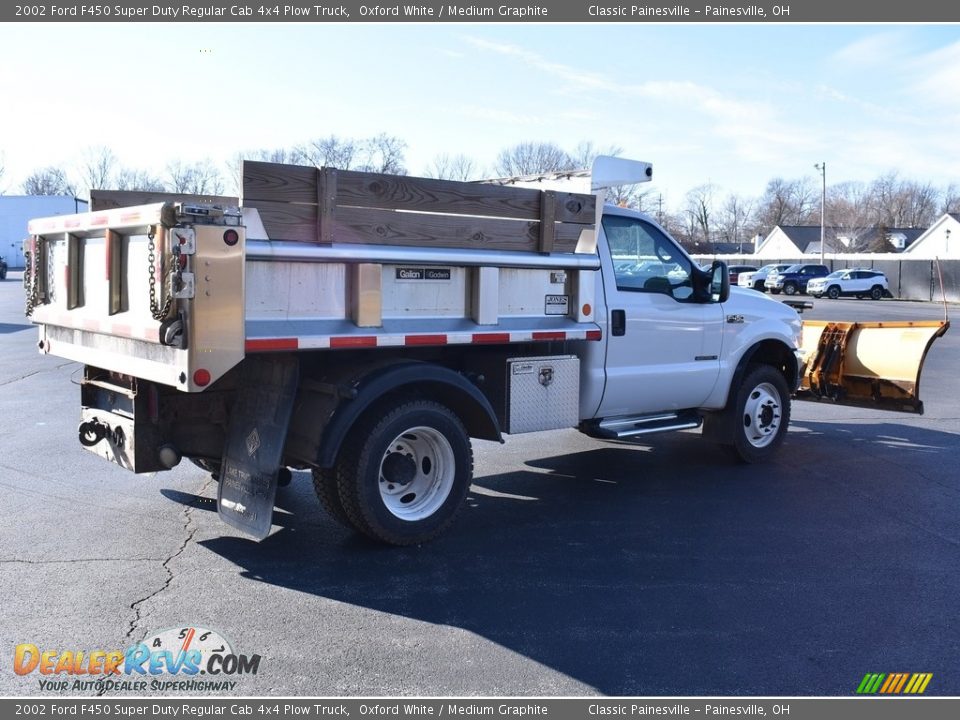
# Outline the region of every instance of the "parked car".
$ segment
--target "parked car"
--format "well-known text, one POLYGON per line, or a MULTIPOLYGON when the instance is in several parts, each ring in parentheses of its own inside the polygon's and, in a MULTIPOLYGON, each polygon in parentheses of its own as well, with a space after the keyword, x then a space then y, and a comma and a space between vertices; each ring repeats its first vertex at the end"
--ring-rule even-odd
POLYGON ((5 280, 7 275, 8 266, 4 258, 0 255, 0 280, 5 280))
MULTIPOLYGON (((751 272, 740 272, 737 281, 738 287, 752 288, 761 292, 765 292, 764 284, 769 274, 775 271, 780 272, 785 270, 792 265, 788 263, 782 264, 770 264, 763 266, 758 270, 751 272)), ((731 279, 731 285, 734 280, 731 279)))
POLYGON ((818 299, 824 295, 832 299, 844 296, 854 296, 858 298, 869 297, 874 300, 879 300, 885 295, 889 295, 889 285, 887 277, 882 272, 866 268, 852 268, 836 271, 822 278, 818 278, 808 281, 807 292, 818 299))
POLYGON ((730 265, 728 268, 729 281, 732 286, 738 284, 739 274, 746 272, 753 272, 759 269, 755 266, 749 265, 730 265))
POLYGON ((774 294, 778 294, 782 291, 787 295, 793 295, 806 292, 808 282, 814 278, 827 276, 831 271, 826 265, 812 264, 795 264, 781 272, 775 274, 771 273, 765 282, 765 288, 774 294))

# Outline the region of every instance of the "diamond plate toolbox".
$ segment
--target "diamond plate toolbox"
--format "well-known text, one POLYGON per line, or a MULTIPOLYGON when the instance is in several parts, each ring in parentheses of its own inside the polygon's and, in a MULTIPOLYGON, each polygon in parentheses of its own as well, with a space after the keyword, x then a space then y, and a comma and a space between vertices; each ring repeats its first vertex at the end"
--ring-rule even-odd
POLYGON ((510 434, 574 427, 579 422, 579 359, 575 356, 537 357, 513 358, 507 360, 507 421, 505 431, 510 434))

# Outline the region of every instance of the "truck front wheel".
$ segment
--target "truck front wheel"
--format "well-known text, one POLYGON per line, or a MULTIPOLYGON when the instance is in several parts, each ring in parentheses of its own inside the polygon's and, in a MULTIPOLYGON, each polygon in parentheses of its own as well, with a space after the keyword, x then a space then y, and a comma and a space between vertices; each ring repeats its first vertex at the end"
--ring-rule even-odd
POLYGON ((351 524, 363 534, 392 545, 413 545, 433 539, 450 525, 465 499, 472 478, 473 462, 470 440, 462 423, 456 415, 446 407, 433 401, 418 400, 401 402, 360 422, 352 432, 352 438, 341 451, 337 464, 337 491, 343 509, 351 524))
POLYGON ((733 448, 742 462, 753 463, 764 460, 774 452, 784 439, 790 420, 790 397, 786 382, 781 373, 771 366, 763 364, 751 366, 737 391, 730 420, 733 424, 733 448))

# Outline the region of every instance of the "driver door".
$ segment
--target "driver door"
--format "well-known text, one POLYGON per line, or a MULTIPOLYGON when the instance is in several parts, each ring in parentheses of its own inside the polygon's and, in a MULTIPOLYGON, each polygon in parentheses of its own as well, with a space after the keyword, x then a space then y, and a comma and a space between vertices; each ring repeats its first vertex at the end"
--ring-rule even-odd
POLYGON ((597 416, 611 417, 699 407, 707 399, 719 376, 723 317, 722 305, 715 302, 699 302, 694 298, 692 261, 655 225, 639 218, 609 214, 602 220, 610 255, 603 274, 614 277, 615 282, 604 282, 608 317, 605 390, 597 416))

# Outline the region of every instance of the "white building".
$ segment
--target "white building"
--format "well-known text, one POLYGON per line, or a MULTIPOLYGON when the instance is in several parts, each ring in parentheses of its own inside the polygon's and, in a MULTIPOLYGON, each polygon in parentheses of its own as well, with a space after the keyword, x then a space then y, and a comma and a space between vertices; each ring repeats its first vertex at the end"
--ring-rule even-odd
POLYGON ((904 254, 905 256, 922 259, 945 258, 960 259, 960 213, 946 213, 931 225, 922 235, 909 245, 904 254))
POLYGON ((87 201, 69 196, 14 196, 0 195, 0 256, 4 257, 10 269, 24 268, 24 259, 22 249, 22 242, 27 236, 27 224, 32 219, 87 211, 87 201))

